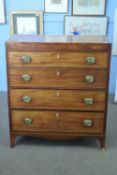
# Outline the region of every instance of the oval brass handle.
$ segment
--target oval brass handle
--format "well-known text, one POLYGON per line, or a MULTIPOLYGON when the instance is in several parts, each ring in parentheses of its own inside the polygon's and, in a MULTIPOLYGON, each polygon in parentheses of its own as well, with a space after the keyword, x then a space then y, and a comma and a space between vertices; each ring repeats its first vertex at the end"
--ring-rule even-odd
POLYGON ((31 103, 32 99, 32 98, 28 96, 24 96, 23 98, 22 96, 22 101, 25 103, 31 103))
POLYGON ((89 97, 88 97, 84 99, 84 103, 87 105, 92 105, 94 102, 93 98, 89 97))
POLYGON ((90 65, 91 65, 96 63, 96 58, 94 57, 87 57, 86 59, 86 63, 90 65))
POLYGON ((30 118, 24 118, 23 122, 24 122, 25 125, 31 125, 33 122, 34 121, 30 118))
POLYGON ((21 57, 21 59, 22 63, 27 64, 31 62, 32 61, 32 57, 27 55, 25 55, 21 57))
POLYGON ((92 75, 86 75, 88 76, 84 76, 86 77, 84 78, 87 83, 94 83, 95 81, 95 77, 92 75))
POLYGON ((31 81, 32 77, 30 75, 26 74, 22 75, 21 78, 22 80, 28 82, 26 81, 31 81))
POLYGON ((82 122, 85 127, 91 127, 93 125, 93 121, 89 119, 86 119, 82 122))

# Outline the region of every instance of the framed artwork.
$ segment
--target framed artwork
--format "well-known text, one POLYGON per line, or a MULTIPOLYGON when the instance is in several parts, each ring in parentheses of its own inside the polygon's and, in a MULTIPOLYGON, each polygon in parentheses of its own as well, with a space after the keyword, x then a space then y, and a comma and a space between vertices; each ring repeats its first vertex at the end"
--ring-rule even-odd
POLYGON ((11 35, 16 34, 26 35, 31 34, 41 34, 42 36, 43 32, 43 11, 15 11, 10 13, 10 25, 11 35))
POLYGON ((73 0, 73 15, 103 15, 105 14, 106 0, 73 0))
POLYGON ((68 11, 68 0, 45 0, 45 12, 54 13, 67 13, 68 11))
POLYGON ((113 44, 112 53, 113 55, 117 55, 117 8, 115 11, 114 23, 114 27, 113 40, 113 44))
POLYGON ((0 0, 0 24, 4 24, 5 22, 5 4, 4 0, 0 0))
POLYGON ((65 16, 65 35, 73 35, 74 33, 75 32, 81 35, 106 35, 107 33, 107 28, 108 18, 106 17, 87 17, 71 16, 65 16))

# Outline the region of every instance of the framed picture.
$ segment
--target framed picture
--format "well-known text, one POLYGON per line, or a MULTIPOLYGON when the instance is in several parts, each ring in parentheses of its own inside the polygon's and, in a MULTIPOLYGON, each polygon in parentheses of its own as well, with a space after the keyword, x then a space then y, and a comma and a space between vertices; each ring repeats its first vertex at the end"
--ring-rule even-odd
POLYGON ((54 13, 67 13, 68 11, 68 0, 45 0, 45 12, 54 13))
POLYGON ((73 0, 73 15, 103 15, 105 14, 106 0, 73 0))
POLYGON ((107 33, 107 28, 108 18, 106 17, 87 17, 71 16, 65 16, 65 35, 74 35, 72 34, 77 33, 81 35, 106 35, 107 33))
POLYGON ((4 24, 5 22, 5 7, 4 0, 0 0, 0 24, 4 24))
POLYGON ((114 29, 113 40, 113 44, 112 53, 113 55, 117 55, 117 8, 115 11, 114 24, 114 29))
POLYGON ((43 32, 43 12, 41 11, 15 11, 10 13, 10 25, 11 35, 16 34, 21 34, 25 35, 32 34, 41 34, 42 36, 43 32))

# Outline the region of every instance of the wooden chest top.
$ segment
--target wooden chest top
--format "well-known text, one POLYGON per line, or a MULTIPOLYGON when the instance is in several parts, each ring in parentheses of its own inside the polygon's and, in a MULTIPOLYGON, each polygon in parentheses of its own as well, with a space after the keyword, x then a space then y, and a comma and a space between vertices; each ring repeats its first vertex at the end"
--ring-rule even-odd
POLYGON ((51 51, 52 50, 69 50, 76 51, 74 50, 81 51, 95 50, 98 51, 104 51, 108 50, 111 45, 108 41, 106 37, 107 36, 62 36, 64 35, 58 36, 48 36, 30 35, 14 35, 14 36, 10 38, 7 42, 7 49, 10 51, 14 50, 21 51, 25 50, 26 51, 30 51, 30 49, 36 51, 34 50, 42 51, 46 49, 47 50, 51 51))

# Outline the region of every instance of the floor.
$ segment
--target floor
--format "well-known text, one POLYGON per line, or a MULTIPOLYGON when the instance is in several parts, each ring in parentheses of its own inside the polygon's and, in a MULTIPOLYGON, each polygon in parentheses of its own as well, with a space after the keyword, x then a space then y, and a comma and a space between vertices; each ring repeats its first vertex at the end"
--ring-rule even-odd
POLYGON ((15 148, 11 149, 9 146, 9 132, 8 121, 7 100, 7 96, 5 92, 1 92, 0 95, 0 175, 116 175, 117 173, 117 104, 113 104, 113 96, 110 96, 109 101, 108 115, 107 126, 107 150, 105 151, 100 150, 99 145, 97 141, 93 139, 79 139, 71 141, 61 142, 55 142, 44 140, 28 137, 22 137, 17 139, 15 148))

